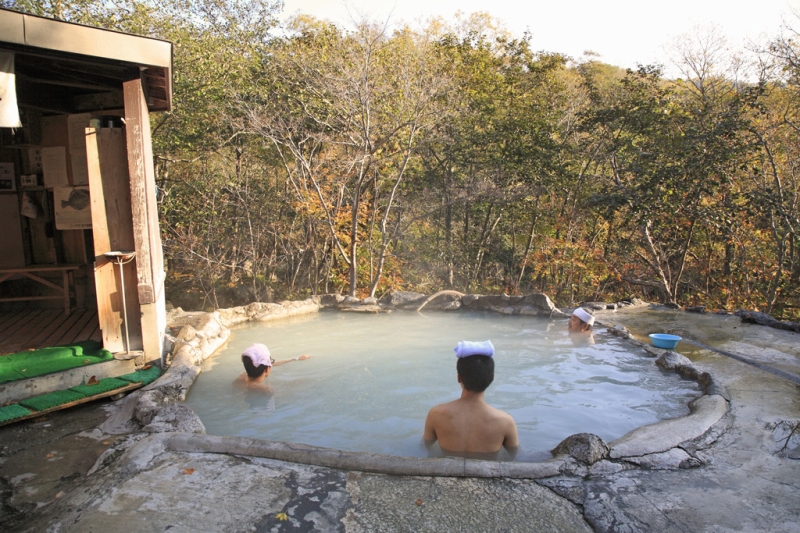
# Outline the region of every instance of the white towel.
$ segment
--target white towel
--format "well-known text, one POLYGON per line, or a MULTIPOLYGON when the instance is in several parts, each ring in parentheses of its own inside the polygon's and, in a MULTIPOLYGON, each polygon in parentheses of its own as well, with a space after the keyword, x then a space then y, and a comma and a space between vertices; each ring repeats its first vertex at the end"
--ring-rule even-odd
POLYGON ((242 356, 246 356, 250 358, 254 366, 257 367, 261 365, 272 366, 272 362, 269 350, 264 344, 259 343, 255 343, 242 353, 242 356))
POLYGON ((590 326, 594 324, 596 318, 581 307, 579 307, 574 310, 572 314, 578 317, 582 321, 590 326))
POLYGON ((14 53, 0 52, 0 127, 14 128, 21 126, 16 94, 14 62, 14 53))
POLYGON ((460 341, 454 350, 458 358, 466 357, 474 355, 481 355, 491 357, 494 355, 494 348, 490 340, 481 342, 473 341, 460 341))

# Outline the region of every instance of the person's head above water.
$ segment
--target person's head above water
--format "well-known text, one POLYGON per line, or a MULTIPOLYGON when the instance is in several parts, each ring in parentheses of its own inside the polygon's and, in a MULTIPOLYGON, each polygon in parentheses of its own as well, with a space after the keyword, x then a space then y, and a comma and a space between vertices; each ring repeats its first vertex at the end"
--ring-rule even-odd
POLYGON ((519 445, 518 432, 513 418, 508 414, 487 404, 484 399, 484 391, 494 380, 494 348, 490 341, 480 342, 461 341, 456 348, 458 381, 461 387, 461 395, 458 399, 432 407, 426 418, 423 440, 430 451, 432 444, 438 441, 442 452, 446 455, 486 459, 496 459, 501 448, 505 448, 512 460, 519 445))
POLYGON ((457 371, 460 383, 462 383, 466 390, 474 392, 484 392, 493 381, 494 377, 494 361, 492 357, 480 355, 474 355, 466 357, 459 358, 457 362, 457 371))
POLYGON ((466 390, 474 392, 484 392, 493 381, 494 377, 494 348, 491 341, 479 342, 461 341, 455 349, 457 359, 457 372, 459 380, 466 390))
POLYGON ((568 329, 571 332, 586 332, 590 330, 595 321, 595 317, 581 307, 577 307, 573 312, 569 320, 568 329))
POLYGON ((269 350, 264 344, 258 343, 254 343, 242 353, 241 358, 247 375, 249 379, 256 379, 268 376, 270 372, 273 362, 271 358, 269 350))

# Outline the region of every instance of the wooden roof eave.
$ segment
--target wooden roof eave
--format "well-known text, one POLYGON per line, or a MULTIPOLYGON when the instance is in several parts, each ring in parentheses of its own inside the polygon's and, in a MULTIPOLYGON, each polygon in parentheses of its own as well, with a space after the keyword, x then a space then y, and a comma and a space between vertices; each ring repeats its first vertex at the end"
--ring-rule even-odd
POLYGON ((171 107, 173 51, 172 43, 158 39, 134 35, 55 20, 0 8, 0 45, 7 44, 9 49, 24 49, 50 57, 59 57, 74 61, 91 63, 93 58, 99 58, 113 62, 118 62, 127 67, 138 67, 146 92, 154 96, 147 101, 149 111, 169 111, 171 107))

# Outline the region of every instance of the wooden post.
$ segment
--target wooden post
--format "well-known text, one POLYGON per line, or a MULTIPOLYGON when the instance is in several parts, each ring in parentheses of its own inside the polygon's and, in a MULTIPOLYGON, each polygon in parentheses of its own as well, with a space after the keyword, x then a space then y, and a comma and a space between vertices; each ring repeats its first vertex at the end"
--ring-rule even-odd
POLYGON ((137 285, 140 308, 143 346, 148 361, 160 357, 166 325, 164 282, 165 277, 162 246, 158 220, 155 174, 153 159, 149 112, 141 80, 136 79, 123 83, 129 171, 133 229, 136 247, 137 285))
MULTIPOLYGON (((123 128, 105 128, 98 130, 88 127, 86 143, 95 255, 95 280, 97 296, 99 325, 102 331, 104 347, 113 353, 125 351, 122 324, 122 310, 121 281, 115 265, 107 260, 103 254, 110 251, 130 251, 135 249, 133 230, 125 133, 123 128)), ((132 350, 142 350, 142 339, 139 304, 134 269, 138 259, 124 266, 125 273, 128 325, 132 350)))

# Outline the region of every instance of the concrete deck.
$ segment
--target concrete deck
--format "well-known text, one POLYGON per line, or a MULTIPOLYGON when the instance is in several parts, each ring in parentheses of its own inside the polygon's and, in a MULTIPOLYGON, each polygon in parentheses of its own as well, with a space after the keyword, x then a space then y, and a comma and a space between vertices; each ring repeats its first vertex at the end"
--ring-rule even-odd
MULTIPOLYGON (((800 461, 789 458, 772 426, 781 421, 800 421, 800 386, 709 350, 681 350, 697 367, 712 374, 730 397, 730 411, 721 396, 707 395, 685 423, 643 428, 612 443, 610 457, 588 466, 566 458, 533 466, 531 478, 446 476, 374 473, 267 458, 273 448, 288 454, 285 448, 190 434, 111 434, 107 419, 126 420, 130 401, 89 406, 0 429, 0 527, 5 531, 307 531, 553 531, 800 532, 800 461)), ((667 316, 673 329, 708 340, 720 328, 719 344, 706 343, 779 364, 783 370, 800 374, 800 335, 754 326, 743 327, 737 320, 657 315, 635 312, 602 315, 604 323, 626 324, 638 336, 646 335, 656 319, 661 327, 667 316)), ((289 452, 307 453, 301 447, 289 446, 289 452)))

